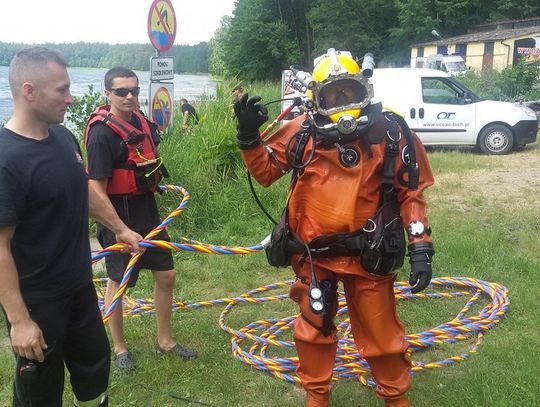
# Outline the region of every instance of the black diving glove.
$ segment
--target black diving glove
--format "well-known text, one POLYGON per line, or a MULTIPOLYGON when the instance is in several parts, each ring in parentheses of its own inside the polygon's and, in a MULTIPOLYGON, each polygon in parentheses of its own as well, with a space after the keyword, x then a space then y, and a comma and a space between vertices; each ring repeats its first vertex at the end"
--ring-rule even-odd
POLYGON ((431 259, 435 252, 434 251, 432 243, 418 242, 419 243, 414 243, 408 246, 408 255, 410 258, 411 271, 409 283, 412 288, 411 293, 415 294, 425 289, 430 283, 432 276, 432 268, 431 259))
POLYGON ((246 92, 239 100, 234 103, 234 111, 238 121, 237 131, 238 129, 237 140, 238 146, 242 149, 250 149, 255 147, 260 144, 260 138, 259 127, 268 120, 268 110, 263 104, 257 103, 261 100, 261 96, 254 96, 248 99, 248 95, 246 92))

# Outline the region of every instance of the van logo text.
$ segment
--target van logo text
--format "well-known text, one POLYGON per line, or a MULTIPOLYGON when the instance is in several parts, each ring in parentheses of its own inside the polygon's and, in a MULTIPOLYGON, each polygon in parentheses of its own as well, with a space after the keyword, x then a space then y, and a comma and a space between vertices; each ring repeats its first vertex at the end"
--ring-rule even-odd
POLYGON ((437 119, 453 119, 453 117, 455 114, 455 112, 441 112, 437 115, 437 119))

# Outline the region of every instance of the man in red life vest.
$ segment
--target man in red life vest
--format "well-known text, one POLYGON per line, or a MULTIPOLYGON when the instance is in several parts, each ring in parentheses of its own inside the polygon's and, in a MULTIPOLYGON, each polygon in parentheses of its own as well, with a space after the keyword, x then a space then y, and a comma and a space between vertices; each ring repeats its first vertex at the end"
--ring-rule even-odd
MULTIPOLYGON (((259 127, 268 119, 266 107, 259 103, 260 97, 249 98, 247 94, 234 104, 238 123, 237 141, 245 164, 254 178, 263 186, 268 186, 288 172, 294 173, 281 230, 290 232, 279 236, 276 229, 267 252, 271 264, 284 266, 290 263, 297 276, 289 295, 300 307, 300 316, 295 323, 294 337, 299 359, 298 374, 306 391, 308 407, 325 407, 329 405, 333 369, 338 341, 333 320, 337 310, 337 283, 343 283, 354 340, 360 354, 369 363, 372 375, 377 384, 376 393, 389 406, 410 406, 406 393, 410 387, 410 368, 403 326, 396 313, 393 289, 395 270, 401 266, 405 252, 404 225, 408 232, 408 249, 411 266, 410 284, 413 294, 427 287, 431 279, 431 258, 434 253, 426 213, 426 203, 422 192, 434 182, 424 147, 419 140, 397 116, 382 112, 382 105, 371 103, 372 91, 368 78, 372 72, 373 64, 360 68, 349 52, 330 50, 316 60, 313 73, 297 72, 296 76, 308 91, 308 100, 304 105, 305 113, 286 124, 264 142, 259 137, 259 127)), ((367 54, 365 62, 373 58, 367 54)))
MULTIPOLYGON (((161 222, 154 194, 157 190, 160 179, 161 159, 158 155, 156 146, 160 139, 155 126, 138 111, 139 80, 135 73, 128 68, 116 67, 107 72, 104 79, 105 94, 111 105, 99 107, 89 119, 85 137, 88 155, 88 170, 90 187, 99 195, 108 200, 115 210, 118 216, 128 227, 144 236, 161 222)), ((151 248, 147 250, 140 259, 130 279, 129 286, 135 286, 140 268, 151 269, 156 283, 154 294, 157 324, 157 338, 156 351, 160 354, 170 353, 178 355, 184 359, 196 358, 196 351, 183 346, 172 339, 171 324, 171 310, 175 273, 172 255, 168 250, 151 248)), ((122 311, 117 309, 112 315, 109 322, 116 358, 116 365, 120 368, 131 368, 134 364, 134 359, 125 342, 123 332, 122 311)), ((106 257, 106 267, 109 278, 105 298, 105 307, 108 308, 116 292, 129 259, 129 255, 114 254, 106 257)), ((103 248, 115 243, 114 234, 98 222, 97 237, 103 248)), ((167 232, 163 231, 154 238, 160 240, 170 240, 167 232)))

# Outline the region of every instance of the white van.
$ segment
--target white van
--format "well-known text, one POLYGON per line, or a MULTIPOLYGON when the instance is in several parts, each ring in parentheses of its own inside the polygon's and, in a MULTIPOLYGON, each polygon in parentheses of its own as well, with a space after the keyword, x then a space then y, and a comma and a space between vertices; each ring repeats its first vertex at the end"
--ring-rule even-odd
POLYGON ((403 115, 411 129, 416 132, 425 145, 476 145, 486 154, 505 154, 515 147, 535 142, 537 138, 538 120, 533 110, 525 106, 506 102, 483 100, 449 74, 439 70, 412 68, 386 68, 375 69, 371 80, 374 90, 374 102, 380 101, 386 107, 403 115))
POLYGON ((462 74, 467 72, 467 68, 464 60, 460 55, 447 55, 438 54, 434 55, 431 55, 427 57, 425 68, 441 70, 455 76, 462 74))

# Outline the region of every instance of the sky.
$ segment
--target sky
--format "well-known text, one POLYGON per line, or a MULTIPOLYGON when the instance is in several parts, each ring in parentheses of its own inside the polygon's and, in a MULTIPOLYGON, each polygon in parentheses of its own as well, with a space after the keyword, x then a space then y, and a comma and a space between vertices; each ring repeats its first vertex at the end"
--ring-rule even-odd
MULTIPOLYGON (((89 42, 104 42, 112 44, 135 43, 150 43, 147 27, 147 23, 152 0, 0 0, 0 14, 2 18, 0 25, 0 42, 14 42, 27 44, 89 42)), ((174 8, 177 24, 175 45, 193 45, 210 39, 216 29, 220 27, 220 19, 225 15, 232 15, 235 0, 170 0, 174 8)))

